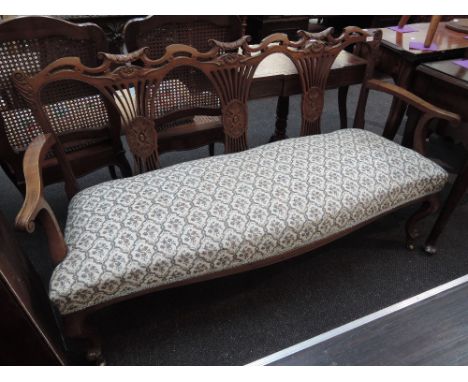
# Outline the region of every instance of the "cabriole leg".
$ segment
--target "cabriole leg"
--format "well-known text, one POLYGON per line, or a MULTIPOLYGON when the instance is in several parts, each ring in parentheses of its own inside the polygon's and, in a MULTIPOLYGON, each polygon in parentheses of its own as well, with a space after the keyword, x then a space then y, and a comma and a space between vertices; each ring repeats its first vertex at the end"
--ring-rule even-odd
POLYGON ((92 364, 97 365, 105 365, 105 361, 102 354, 101 339, 97 330, 90 322, 87 316, 78 313, 77 314, 73 314, 64 317, 64 327, 65 335, 72 340, 77 341, 80 345, 84 347, 87 361, 92 364))
POLYGON ((439 197, 438 195, 432 195, 426 199, 418 210, 407 220, 406 225, 406 244, 408 249, 413 250, 416 248, 415 243, 415 238, 419 237, 419 233, 416 227, 417 223, 429 215, 436 212, 439 208, 440 204, 439 197))

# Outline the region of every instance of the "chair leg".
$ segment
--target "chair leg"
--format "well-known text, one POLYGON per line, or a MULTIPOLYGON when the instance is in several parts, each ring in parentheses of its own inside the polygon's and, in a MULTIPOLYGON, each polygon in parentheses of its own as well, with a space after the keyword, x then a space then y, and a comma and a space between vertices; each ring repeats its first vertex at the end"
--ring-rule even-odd
POLYGON ((416 228, 417 223, 429 215, 433 213, 437 212, 440 206, 439 195, 435 194, 430 196, 426 199, 418 210, 407 220, 405 228, 406 228, 406 245, 408 249, 412 250, 416 249, 415 240, 419 236, 419 232, 416 228))
POLYGON ((210 143, 209 146, 209 156, 214 156, 215 152, 215 145, 214 143, 210 143))
POLYGON ((117 179, 117 175, 115 170, 115 166, 111 165, 109 166, 108 167, 108 168, 110 175, 112 179, 117 179))
POLYGON ((64 317, 64 329, 66 337, 76 341, 85 347, 86 360, 91 364, 98 365, 105 365, 105 361, 102 354, 101 339, 96 328, 90 323, 87 316, 79 313, 73 314, 64 317))
POLYGON ((425 244, 425 252, 432 255, 436 253, 436 242, 442 232, 454 210, 468 190, 468 162, 465 162, 464 167, 456 179, 440 213, 429 235, 425 244))
POLYGON ((349 86, 343 86, 338 88, 338 101, 340 120, 340 128, 342 129, 346 129, 347 127, 347 96, 349 88, 349 86))
POLYGON ((4 172, 11 181, 22 195, 24 197, 26 193, 26 187, 25 183, 24 178, 18 179, 15 175, 15 173, 10 170, 9 166, 8 166, 2 162, 0 162, 0 166, 3 170, 4 172))
POLYGON ((286 134, 287 126, 287 122, 289 111, 289 96, 279 96, 278 98, 276 112, 276 117, 275 130, 274 134, 270 138, 270 142, 272 142, 288 138, 286 134))
POLYGON ((424 47, 428 48, 429 47, 431 46, 433 40, 438 27, 441 20, 441 16, 432 16, 431 19, 424 43, 424 47))
POLYGON ((123 178, 128 177, 129 177, 133 175, 133 173, 130 165, 124 153, 122 153, 117 156, 117 165, 119 168, 123 178))

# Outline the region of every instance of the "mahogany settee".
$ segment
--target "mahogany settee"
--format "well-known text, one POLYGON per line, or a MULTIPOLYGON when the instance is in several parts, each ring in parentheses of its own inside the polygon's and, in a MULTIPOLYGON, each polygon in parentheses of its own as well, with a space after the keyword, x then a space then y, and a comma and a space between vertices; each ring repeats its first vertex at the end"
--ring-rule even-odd
POLYGON ((89 317, 95 311, 111 304, 147 293, 254 269, 305 253, 341 237, 381 216, 411 203, 423 204, 406 222, 407 244, 413 249, 416 236, 415 223, 439 208, 438 195, 447 180, 447 172, 424 156, 429 121, 439 117, 457 126, 460 117, 432 105, 396 85, 374 80, 365 82, 366 89, 385 92, 419 109, 422 116, 415 130, 414 151, 375 134, 358 128, 339 129, 329 134, 319 134, 325 86, 331 65, 340 51, 351 44, 365 44, 377 37, 356 27, 347 27, 338 39, 323 33, 323 39, 313 39, 305 32, 299 32, 299 41, 291 41, 283 34, 270 35, 255 47, 249 46, 247 36, 230 44, 211 40, 211 50, 202 53, 186 45, 170 45, 162 57, 150 60, 143 49, 124 55, 101 54, 102 64, 96 68, 87 67, 77 58, 60 58, 33 77, 19 70, 13 75, 13 81, 41 123, 43 133, 32 142, 25 155, 24 166, 27 187, 26 198, 16 221, 17 228, 32 232, 37 221, 45 227, 55 268, 51 278, 49 296, 62 315, 66 336, 89 339, 88 356, 95 360, 101 358, 98 335, 91 328, 89 317), (47 84, 71 79, 84 82, 96 88, 121 115, 128 144, 133 155, 136 176, 102 183, 80 191, 59 139, 49 124, 40 101, 40 90, 47 84), (225 154, 159 169, 158 133, 151 115, 155 89, 173 69, 187 65, 201 71, 214 87, 221 101, 225 154), (247 99, 254 72, 265 57, 275 53, 288 55, 297 68, 303 89, 301 136, 268 144, 247 151, 247 99), (68 192, 71 196, 64 236, 44 195, 41 164, 51 149, 61 166, 68 192), (138 59, 143 65, 132 65, 138 59))

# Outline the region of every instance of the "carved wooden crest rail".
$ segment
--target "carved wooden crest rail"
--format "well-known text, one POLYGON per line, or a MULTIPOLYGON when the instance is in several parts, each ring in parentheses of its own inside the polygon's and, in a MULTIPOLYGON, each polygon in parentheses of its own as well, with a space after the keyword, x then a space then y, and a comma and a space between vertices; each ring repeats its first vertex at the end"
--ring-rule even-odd
MULTIPOLYGON (((287 55, 297 68, 303 92, 302 101, 302 122, 301 135, 320 133, 320 118, 323 108, 325 87, 332 64, 339 53, 350 44, 372 44, 381 41, 381 31, 371 33, 356 27, 347 27, 339 37, 333 37, 333 28, 317 34, 300 31, 298 41, 290 41, 285 34, 274 34, 266 38, 257 46, 249 46, 249 37, 245 36, 233 42, 208 41, 212 48, 206 52, 201 52, 190 46, 178 44, 168 46, 164 55, 157 59, 151 59, 146 55, 147 47, 124 55, 100 53, 101 65, 93 68, 83 65, 79 59, 71 57, 59 59, 31 78, 19 70, 13 76, 13 81, 39 120, 45 133, 53 133, 41 103, 41 90, 50 83, 65 80, 76 80, 92 86, 120 113, 131 150, 135 159, 135 172, 142 172, 159 168, 156 131, 153 118, 158 88, 167 75, 178 67, 190 67, 203 73, 220 98, 221 110, 207 112, 221 114, 224 127, 226 154, 247 149, 247 125, 248 121, 247 102, 255 71, 264 58, 270 54, 279 53, 287 55)), ((64 155, 57 151, 58 156, 64 155)))

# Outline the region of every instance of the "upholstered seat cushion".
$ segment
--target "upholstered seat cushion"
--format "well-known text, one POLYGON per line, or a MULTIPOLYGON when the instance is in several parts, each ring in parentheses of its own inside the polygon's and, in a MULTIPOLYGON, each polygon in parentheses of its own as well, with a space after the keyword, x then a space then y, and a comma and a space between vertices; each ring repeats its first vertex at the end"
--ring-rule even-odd
POLYGON ((349 228, 405 203, 441 190, 447 179, 447 173, 436 164, 415 152, 370 132, 356 129, 344 129, 333 133, 285 140, 269 144, 236 154, 222 155, 184 163, 129 178, 110 181, 83 190, 71 200, 65 234, 69 253, 53 272, 50 285, 50 298, 64 315, 126 295, 266 259, 309 244, 349 228))

